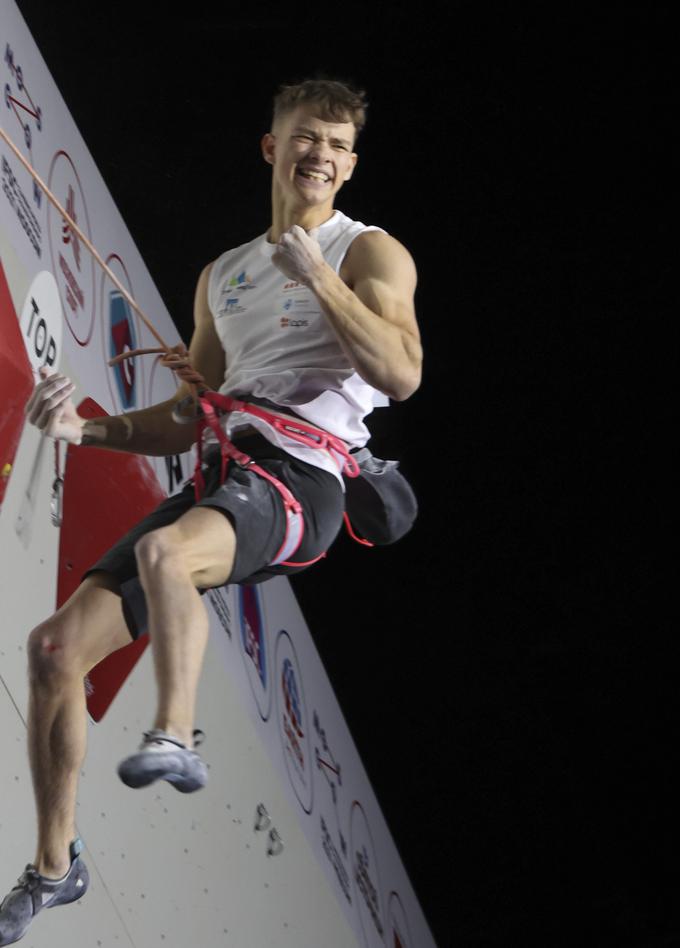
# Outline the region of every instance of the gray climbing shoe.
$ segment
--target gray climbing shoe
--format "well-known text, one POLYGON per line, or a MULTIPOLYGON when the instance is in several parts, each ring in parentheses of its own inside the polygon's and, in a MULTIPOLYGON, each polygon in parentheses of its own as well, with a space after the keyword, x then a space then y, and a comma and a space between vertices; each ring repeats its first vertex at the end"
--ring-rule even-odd
POLYGON ((89 873, 83 861, 79 857, 83 847, 80 838, 71 843, 69 854, 71 859, 70 867, 64 878, 57 880, 49 879, 39 874, 35 866, 29 863, 15 886, 0 905, 0 946, 7 946, 13 944, 23 937, 35 916, 44 908, 50 908, 76 901, 84 895, 89 885, 89 873))
MULTIPOLYGON (((138 752, 123 760, 118 768, 118 773, 122 781, 129 787, 138 788, 147 786, 159 779, 169 781, 179 792, 188 793, 201 789, 207 783, 208 773, 206 764, 198 754, 174 737, 161 730, 152 730, 144 733, 144 738, 138 752)), ((195 746, 199 746, 204 736, 201 731, 194 731, 195 746)))

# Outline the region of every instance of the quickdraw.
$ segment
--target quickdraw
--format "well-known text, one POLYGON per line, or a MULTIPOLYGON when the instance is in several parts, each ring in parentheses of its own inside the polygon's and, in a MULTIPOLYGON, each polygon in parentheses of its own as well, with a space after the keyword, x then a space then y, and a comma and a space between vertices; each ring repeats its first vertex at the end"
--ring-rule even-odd
POLYGON ((52 486, 52 490, 50 504, 51 521, 54 526, 61 527, 63 520, 63 496, 64 476, 61 461, 60 443, 55 438, 54 448, 55 475, 52 486))

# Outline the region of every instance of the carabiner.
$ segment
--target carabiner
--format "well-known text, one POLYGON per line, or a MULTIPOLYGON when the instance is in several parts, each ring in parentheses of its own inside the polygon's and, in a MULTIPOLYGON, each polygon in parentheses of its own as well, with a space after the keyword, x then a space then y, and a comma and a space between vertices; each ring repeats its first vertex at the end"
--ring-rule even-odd
POLYGON ((58 475, 53 482, 50 504, 51 521, 54 526, 61 527, 63 520, 63 489, 64 481, 62 477, 58 475))

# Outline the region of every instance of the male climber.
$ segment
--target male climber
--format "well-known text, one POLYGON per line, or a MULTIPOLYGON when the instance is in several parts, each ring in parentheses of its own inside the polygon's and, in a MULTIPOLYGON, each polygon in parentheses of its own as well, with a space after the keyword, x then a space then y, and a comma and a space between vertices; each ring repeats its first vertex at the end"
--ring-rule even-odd
MULTIPOLYGON (((191 362, 212 390, 257 407, 258 415, 235 409, 221 414, 218 432, 208 430, 203 451, 205 485, 198 501, 191 485, 167 500, 90 569, 71 599, 29 634, 29 689, 28 744, 37 810, 37 854, 0 907, 0 947, 21 939, 38 910, 76 901, 87 890, 88 876, 75 826, 77 780, 87 745, 84 678, 105 656, 149 632, 158 688, 157 714, 138 751, 117 768, 123 782, 137 788, 163 778, 185 793, 201 788, 207 780, 206 766, 194 749, 193 711, 209 626, 200 591, 228 583, 251 583, 300 570, 320 556, 334 540, 343 518, 342 450, 329 449, 324 432, 346 451, 363 446, 369 437, 364 421, 380 392, 398 401, 408 398, 419 386, 422 356, 414 310, 415 268, 407 249, 383 231, 351 220, 334 208, 334 197, 353 172, 358 158, 353 146, 366 118, 364 96, 335 81, 311 80, 281 88, 275 98, 272 127, 260 143, 264 160, 272 166, 272 225, 267 233, 222 255, 201 272, 195 296, 195 327, 189 351, 191 362), (255 462, 247 467, 231 462, 221 483, 220 443, 226 441, 255 462), (282 499, 287 491, 298 501, 302 515, 302 540, 299 525, 282 499), (308 434, 294 437, 296 426, 308 434)), ((172 415, 190 391, 185 383, 170 401, 131 414, 86 420, 79 417, 71 397, 76 386, 62 374, 43 375, 26 407, 29 421, 51 437, 70 443, 159 456, 186 452, 197 438, 194 424, 179 424, 172 415)))

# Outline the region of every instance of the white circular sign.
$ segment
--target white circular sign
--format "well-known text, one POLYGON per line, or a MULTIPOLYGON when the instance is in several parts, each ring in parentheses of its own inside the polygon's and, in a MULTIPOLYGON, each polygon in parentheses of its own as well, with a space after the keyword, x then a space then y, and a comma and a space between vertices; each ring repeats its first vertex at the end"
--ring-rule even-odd
POLYGON ((20 328, 30 363, 37 379, 39 369, 44 366, 56 370, 61 358, 62 346, 63 313, 58 285, 52 273, 46 270, 38 273, 31 284, 21 311, 20 328))

